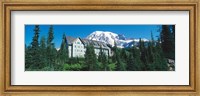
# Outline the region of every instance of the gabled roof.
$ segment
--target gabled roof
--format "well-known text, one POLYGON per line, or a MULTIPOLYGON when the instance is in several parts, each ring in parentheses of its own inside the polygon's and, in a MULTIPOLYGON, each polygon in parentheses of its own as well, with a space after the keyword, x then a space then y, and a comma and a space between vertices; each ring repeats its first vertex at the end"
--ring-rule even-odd
POLYGON ((68 44, 71 44, 77 39, 69 36, 66 36, 66 39, 68 44))
POLYGON ((75 38, 68 36, 66 36, 66 39, 68 44, 72 44, 76 39, 80 39, 82 43, 86 46, 90 44, 91 44, 95 47, 100 47, 101 46, 105 48, 106 47, 108 47, 106 43, 98 41, 92 40, 87 39, 75 38))
POLYGON ((81 39, 85 46, 86 45, 92 44, 94 47, 100 47, 100 46, 104 47, 108 47, 106 43, 98 41, 86 39, 81 39))
POLYGON ((82 41, 84 45, 88 45, 92 43, 89 39, 81 39, 81 41, 82 41))

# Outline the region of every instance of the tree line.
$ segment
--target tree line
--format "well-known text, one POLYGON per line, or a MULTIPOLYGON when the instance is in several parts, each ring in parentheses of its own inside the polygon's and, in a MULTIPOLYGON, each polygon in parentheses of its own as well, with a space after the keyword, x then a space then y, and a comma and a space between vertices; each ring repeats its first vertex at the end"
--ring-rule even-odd
MULTIPOLYGON (((157 40, 154 40, 152 32, 151 35, 151 39, 147 42, 140 39, 137 46, 133 46, 129 48, 118 48, 116 42, 114 47, 111 47, 113 54, 112 56, 107 56, 103 51, 101 46, 100 51, 98 57, 95 53, 93 44, 86 46, 86 50, 84 58, 80 58, 76 57, 69 58, 68 53, 68 47, 65 34, 63 34, 62 38, 62 42, 59 50, 56 50, 55 45, 53 41, 54 37, 54 30, 52 24, 49 28, 47 37, 42 36, 39 41, 40 30, 40 26, 35 24, 34 32, 34 36, 33 36, 31 44, 27 46, 25 44, 25 70, 28 71, 165 71, 170 70, 167 63, 167 59, 171 59, 175 60, 175 25, 162 25, 159 29, 160 35, 157 40)), ((133 41, 133 44, 137 43, 133 41)))

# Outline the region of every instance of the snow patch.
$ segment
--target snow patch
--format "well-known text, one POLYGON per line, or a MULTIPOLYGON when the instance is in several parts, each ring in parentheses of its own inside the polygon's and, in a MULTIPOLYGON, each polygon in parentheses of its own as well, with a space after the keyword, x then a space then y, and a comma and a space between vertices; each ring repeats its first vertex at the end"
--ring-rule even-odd
MULTIPOLYGON (((85 38, 87 39, 94 40, 104 42, 111 45, 112 46, 114 46, 116 42, 117 46, 117 47, 121 48, 128 47, 132 47, 133 45, 133 41, 135 42, 139 42, 139 39, 126 39, 124 35, 122 34, 117 34, 113 32, 107 31, 95 31, 93 32, 85 38)), ((145 42, 150 41, 147 39, 143 38, 141 39, 145 42)))

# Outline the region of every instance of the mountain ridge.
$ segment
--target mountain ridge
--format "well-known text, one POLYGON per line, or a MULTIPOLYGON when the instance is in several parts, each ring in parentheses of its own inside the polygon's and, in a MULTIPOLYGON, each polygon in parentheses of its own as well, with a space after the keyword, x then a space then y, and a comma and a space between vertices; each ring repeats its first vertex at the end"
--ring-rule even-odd
MULTIPOLYGON (((139 42, 139 39, 128 39, 122 34, 117 34, 113 32, 107 31, 95 31, 93 32, 86 37, 86 39, 94 40, 103 42, 108 44, 112 46, 114 46, 116 42, 117 46, 117 47, 122 48, 131 47, 135 45, 134 43, 133 45, 133 41, 137 43, 139 42)), ((146 42, 146 41, 150 41, 148 39, 144 38, 141 39, 146 42)))

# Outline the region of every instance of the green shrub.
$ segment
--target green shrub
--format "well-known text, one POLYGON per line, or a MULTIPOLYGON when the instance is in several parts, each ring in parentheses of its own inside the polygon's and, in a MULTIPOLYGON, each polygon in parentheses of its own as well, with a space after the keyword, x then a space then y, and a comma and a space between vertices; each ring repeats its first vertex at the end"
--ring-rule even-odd
POLYGON ((108 65, 109 71, 115 71, 116 67, 116 63, 111 63, 108 65))
POLYGON ((83 66, 81 64, 77 63, 75 64, 64 64, 63 67, 63 71, 78 71, 82 70, 83 66))

